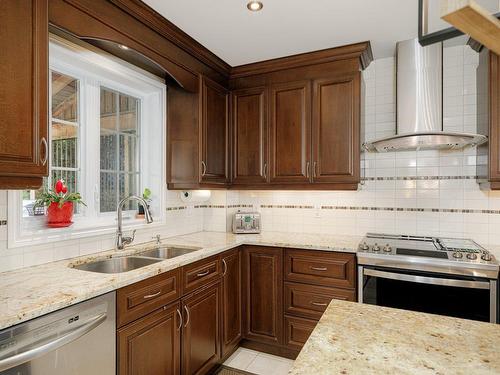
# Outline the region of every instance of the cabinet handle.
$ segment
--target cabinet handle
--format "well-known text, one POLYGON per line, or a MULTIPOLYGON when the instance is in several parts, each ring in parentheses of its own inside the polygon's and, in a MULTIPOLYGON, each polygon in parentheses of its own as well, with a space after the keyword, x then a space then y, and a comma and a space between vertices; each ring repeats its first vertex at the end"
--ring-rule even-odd
POLYGON ((42 137, 40 142, 43 147, 42 159, 41 160, 43 166, 46 165, 48 158, 48 146, 47 141, 45 137, 42 137))
POLYGON ((310 303, 315 306, 319 306, 324 307, 328 305, 327 303, 315 302, 314 301, 310 303))
POLYGON ((186 313, 186 321, 184 325, 184 327, 188 327, 187 326, 189 323, 190 318, 189 311, 187 307, 188 306, 184 306, 184 309, 186 313))
POLYGON ((227 264, 225 259, 222 259, 223 267, 223 271, 222 276, 225 276, 227 272, 227 264))
POLYGON ((197 273, 196 276, 198 277, 202 277, 208 275, 210 272, 210 270, 206 270, 208 271, 197 273))
POLYGON ((306 178, 309 178, 310 176, 310 163, 308 160, 306 163, 306 178))
POLYGON ((207 167, 206 166, 205 162, 203 161, 201 161, 202 169, 202 171, 201 176, 205 176, 207 167))
POLYGON ((153 294, 145 295, 142 297, 145 299, 149 299, 159 296, 161 294, 161 290, 153 294))
POLYGON ((310 266, 311 271, 312 270, 319 271, 327 271, 327 267, 318 267, 310 266))
POLYGON ((179 330, 182 328, 183 322, 182 314, 180 310, 178 309, 176 309, 176 313, 178 314, 179 320, 179 326, 176 328, 179 330))
POLYGON ((264 163, 263 174, 264 179, 268 180, 267 179, 267 163, 264 163))
POLYGON ((317 164, 316 160, 313 164, 313 177, 316 178, 317 176, 317 164))

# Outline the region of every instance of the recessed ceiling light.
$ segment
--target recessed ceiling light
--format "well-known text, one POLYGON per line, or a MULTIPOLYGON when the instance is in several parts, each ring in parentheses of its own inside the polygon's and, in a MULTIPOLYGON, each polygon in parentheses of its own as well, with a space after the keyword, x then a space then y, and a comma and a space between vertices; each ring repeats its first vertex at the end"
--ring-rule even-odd
POLYGON ((263 3, 259 1, 253 0, 248 2, 247 7, 249 10, 254 12, 259 11, 263 8, 263 3))
POLYGON ((130 48, 124 45, 119 45, 120 48, 124 50, 128 50, 130 48))

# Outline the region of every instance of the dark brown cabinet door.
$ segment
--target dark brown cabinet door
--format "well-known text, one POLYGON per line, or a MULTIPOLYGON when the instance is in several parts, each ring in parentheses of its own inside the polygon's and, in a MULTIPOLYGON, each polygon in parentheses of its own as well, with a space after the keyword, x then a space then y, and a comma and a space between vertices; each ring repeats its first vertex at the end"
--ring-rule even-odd
POLYGON ((2 123, 0 127, 0 188, 16 188, 39 187, 42 183, 41 177, 48 175, 48 27, 48 0, 5 0, 0 2, 1 25, 0 30, 0 43, 2 51, 0 55, 0 116, 2 123))
POLYGON ((244 338, 259 342, 273 344, 282 344, 283 340, 282 329, 283 325, 282 272, 282 249, 278 248, 254 246, 250 246, 243 249, 243 254, 244 264, 243 268, 244 276, 243 281, 244 299, 245 323, 244 338))
POLYGON ((267 118, 266 107, 267 103, 266 90, 264 87, 253 88, 233 91, 232 96, 233 132, 233 177, 232 182, 235 184, 251 184, 266 183, 268 172, 267 149, 267 118))
POLYGON ((490 51, 489 56, 489 112, 490 110, 489 119, 489 155, 490 169, 489 174, 490 188, 494 190, 500 190, 500 60, 499 56, 490 51))
POLYGON ((223 271, 222 294, 222 356, 232 351, 238 344, 242 336, 241 311, 241 305, 242 301, 241 294, 241 254, 239 249, 234 249, 229 254, 222 257, 223 271))
POLYGON ((312 173, 314 182, 337 183, 359 183, 360 163, 359 159, 360 149, 359 139, 360 117, 360 72, 345 77, 316 80, 313 83, 313 158, 312 173))
POLYGON ((221 303, 220 296, 220 281, 215 284, 190 295, 182 299, 184 318, 182 345, 182 374, 186 375, 201 374, 207 373, 217 362, 221 358, 220 353, 220 307, 221 303))
POLYGON ((271 97, 270 110, 271 117, 270 122, 270 180, 274 183, 306 183, 310 181, 311 100, 310 81, 295 82, 271 85, 270 93, 271 97))
POLYGON ((202 111, 201 142, 201 182, 206 183, 225 184, 228 180, 228 142, 229 138, 228 115, 229 96, 227 90, 213 81, 203 78, 201 82, 201 107, 202 111))
POLYGON ((180 350, 181 324, 180 305, 177 303, 158 310, 118 330, 117 334, 118 356, 118 371, 119 375, 175 375, 180 374, 180 350))

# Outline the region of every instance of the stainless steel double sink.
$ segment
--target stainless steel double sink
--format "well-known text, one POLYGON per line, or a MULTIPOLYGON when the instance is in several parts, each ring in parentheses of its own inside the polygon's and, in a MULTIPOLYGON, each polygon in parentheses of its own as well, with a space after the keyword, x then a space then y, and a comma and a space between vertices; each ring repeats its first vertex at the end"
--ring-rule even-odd
POLYGON ((73 266, 72 268, 85 271, 100 273, 121 273, 130 271, 160 262, 166 259, 170 259, 196 251, 200 249, 196 247, 181 247, 169 246, 160 246, 156 248, 144 251, 133 255, 112 257, 108 259, 94 261, 73 266))

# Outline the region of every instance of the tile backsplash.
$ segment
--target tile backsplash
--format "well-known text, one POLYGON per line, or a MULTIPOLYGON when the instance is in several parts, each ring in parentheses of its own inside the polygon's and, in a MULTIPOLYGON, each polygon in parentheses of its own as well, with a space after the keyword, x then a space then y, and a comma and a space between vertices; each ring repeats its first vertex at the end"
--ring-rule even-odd
MULTIPOLYGON (((367 232, 376 232, 463 237, 472 238, 484 246, 500 244, 500 192, 481 191, 476 181, 476 150, 469 149, 464 151, 427 151, 378 154, 366 153, 362 165, 363 182, 358 191, 213 191, 210 201, 202 203, 185 203, 180 200, 178 192, 167 191, 167 222, 165 226, 139 231, 137 242, 146 241, 158 233, 165 237, 199 231, 230 231, 232 214, 239 209, 261 211, 263 231, 274 231, 363 235, 367 232)), ((476 132, 475 71, 478 62, 477 55, 468 47, 457 46, 444 49, 444 93, 443 110, 445 130, 454 131, 476 132)), ((0 191, 0 271, 28 266, 109 249, 114 246, 114 235, 103 236, 11 249, 7 249, 7 191, 0 191)), ((396 134, 396 118, 395 58, 375 60, 363 74, 366 89, 365 108, 365 141, 396 134)))

